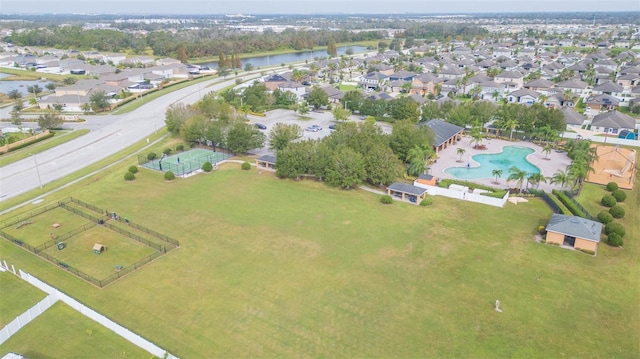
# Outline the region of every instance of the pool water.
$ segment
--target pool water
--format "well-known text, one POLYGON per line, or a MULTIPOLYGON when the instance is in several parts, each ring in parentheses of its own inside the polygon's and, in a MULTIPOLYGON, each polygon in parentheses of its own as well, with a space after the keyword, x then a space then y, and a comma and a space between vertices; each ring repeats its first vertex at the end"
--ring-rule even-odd
POLYGON ((527 160, 526 156, 534 152, 534 150, 526 147, 510 146, 504 146, 501 153, 491 154, 479 154, 472 156, 473 161, 461 167, 452 167, 445 169, 445 173, 460 179, 473 179, 494 178, 492 171, 497 169, 502 171, 501 179, 509 177, 509 168, 514 166, 521 170, 525 171, 528 175, 540 173, 540 169, 527 160))

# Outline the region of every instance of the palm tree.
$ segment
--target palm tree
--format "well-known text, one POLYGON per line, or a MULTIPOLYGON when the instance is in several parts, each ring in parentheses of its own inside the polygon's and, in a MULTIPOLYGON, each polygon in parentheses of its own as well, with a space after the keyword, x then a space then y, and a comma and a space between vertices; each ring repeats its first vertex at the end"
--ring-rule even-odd
POLYGON ((442 89, 442 84, 440 83, 435 83, 433 86, 433 90, 436 96, 440 94, 442 89))
POLYGON ((539 187, 540 182, 546 183, 547 181, 545 177, 542 174, 538 173, 533 173, 535 174, 531 174, 527 179, 529 184, 536 185, 536 189, 540 188, 539 187))
POLYGON ((548 156, 552 150, 553 148, 553 146, 549 143, 544 146, 543 151, 545 154, 545 159, 548 160, 549 160, 548 156))
POLYGON ((569 172, 561 170, 558 170, 551 178, 549 183, 552 184, 556 184, 560 185, 561 188, 563 188, 572 180, 572 176, 569 172))
POLYGON ((507 179, 507 181, 516 181, 517 187, 518 185, 518 189, 520 192, 525 179, 527 178, 527 172, 518 168, 514 166, 512 166, 509 170, 510 174, 507 179))
POLYGON ((571 175, 577 184, 581 184, 588 176, 589 172, 595 173, 595 169, 591 165, 591 163, 584 159, 580 158, 573 161, 568 167, 568 171, 571 175))
POLYGON ((456 162, 462 162, 462 157, 466 151, 464 148, 459 147, 457 150, 457 154, 460 156, 458 161, 456 162))
POLYGON ((495 102, 497 102, 499 97, 500 97, 500 92, 498 90, 494 90, 492 93, 491 97, 492 97, 495 102))
POLYGON ((496 177, 496 179, 494 183, 496 184, 500 183, 498 182, 498 178, 500 178, 503 173, 503 170, 499 169, 496 169, 492 170, 492 175, 496 177))

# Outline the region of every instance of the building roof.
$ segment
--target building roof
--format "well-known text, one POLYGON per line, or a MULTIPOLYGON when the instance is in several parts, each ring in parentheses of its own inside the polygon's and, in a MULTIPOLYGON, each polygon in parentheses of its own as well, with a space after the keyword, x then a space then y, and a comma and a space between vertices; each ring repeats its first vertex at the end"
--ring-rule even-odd
POLYGON ((623 90, 622 86, 617 84, 610 81, 605 83, 604 83, 593 88, 595 89, 592 90, 597 91, 613 93, 619 93, 623 91, 623 90))
POLYGON ((620 101, 617 98, 607 94, 602 94, 598 95, 589 97, 586 101, 587 104, 591 104, 607 106, 618 106, 620 101))
POLYGON ((598 126, 612 128, 619 128, 634 129, 636 122, 634 118, 625 114, 623 114, 618 111, 612 111, 597 115, 593 119, 592 126, 598 126))
POLYGON ((427 174, 421 174, 417 177, 420 179, 426 180, 429 181, 433 180, 434 176, 427 174))
POLYGON ((439 146, 448 141, 448 140, 464 130, 464 128, 438 119, 433 119, 427 122, 419 124, 419 126, 428 126, 434 132, 435 136, 435 140, 434 145, 439 146))
POLYGON ((396 182, 395 182, 390 185, 387 188, 392 191, 404 193, 417 196, 424 194, 427 190, 424 188, 419 187, 404 183, 396 182))
POLYGON ((276 162, 276 156, 274 155, 264 155, 258 158, 257 157, 257 161, 271 164, 275 164, 276 162))
POLYGON ((602 230, 602 223, 575 216, 568 216, 560 214, 553 214, 547 225, 546 230, 549 232, 553 232, 579 238, 581 238, 599 243, 602 230))
POLYGON ((574 110, 573 108, 569 107, 562 107, 561 111, 564 117, 565 124, 572 125, 582 125, 586 119, 586 117, 579 113, 574 110))

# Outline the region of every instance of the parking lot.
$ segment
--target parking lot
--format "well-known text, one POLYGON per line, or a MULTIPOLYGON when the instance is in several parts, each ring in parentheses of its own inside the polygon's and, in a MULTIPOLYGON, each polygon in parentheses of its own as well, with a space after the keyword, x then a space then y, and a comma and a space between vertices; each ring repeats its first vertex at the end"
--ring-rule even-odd
MULTIPOLYGON (((278 109, 272 111, 266 112, 264 117, 251 115, 247 116, 252 124, 262 124, 266 126, 266 129, 262 130, 267 136, 276 123, 292 124, 296 124, 303 129, 303 139, 320 139, 329 135, 332 131, 329 126, 337 123, 331 111, 322 110, 321 112, 311 111, 303 116, 296 112, 289 110, 278 109), (304 130, 314 125, 322 128, 316 132, 304 130), (299 119, 302 117, 307 119, 299 119)), ((268 143, 265 143, 264 149, 257 149, 250 152, 259 155, 273 152, 268 149, 268 143)), ((378 123, 384 132, 390 134, 392 130, 391 124, 383 123, 378 123)), ((351 115, 350 120, 357 122, 362 122, 361 116, 351 115)))

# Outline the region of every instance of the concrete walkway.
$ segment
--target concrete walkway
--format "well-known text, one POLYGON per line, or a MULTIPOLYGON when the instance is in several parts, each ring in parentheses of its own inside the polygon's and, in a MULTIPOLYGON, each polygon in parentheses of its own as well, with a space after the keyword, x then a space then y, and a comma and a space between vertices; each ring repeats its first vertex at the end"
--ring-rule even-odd
MULTIPOLYGON (((445 173, 445 169, 452 167, 466 167, 467 163, 471 163, 471 167, 476 167, 480 165, 477 162, 473 161, 472 156, 478 154, 486 154, 501 153, 503 146, 516 146, 532 148, 535 152, 527 156, 527 160, 541 170, 541 174, 547 178, 552 177, 554 173, 559 170, 564 170, 571 162, 566 153, 553 151, 548 156, 545 160, 546 154, 542 152, 542 147, 530 142, 522 141, 510 141, 498 139, 484 139, 481 144, 485 145, 487 149, 481 150, 474 149, 471 144, 471 137, 465 136, 457 145, 453 145, 438 153, 438 161, 430 166, 430 174, 440 178, 456 179, 455 177, 445 173), (466 151, 462 156, 462 162, 457 162, 460 157, 457 153, 457 148, 462 148, 466 151)), ((508 183, 506 179, 509 175, 509 171, 504 171, 502 175, 498 180, 498 184, 494 183, 496 177, 470 180, 469 181, 494 187, 507 189, 516 187, 516 183, 512 182, 508 183)), ((540 182, 539 189, 549 191, 560 186, 540 182)))

